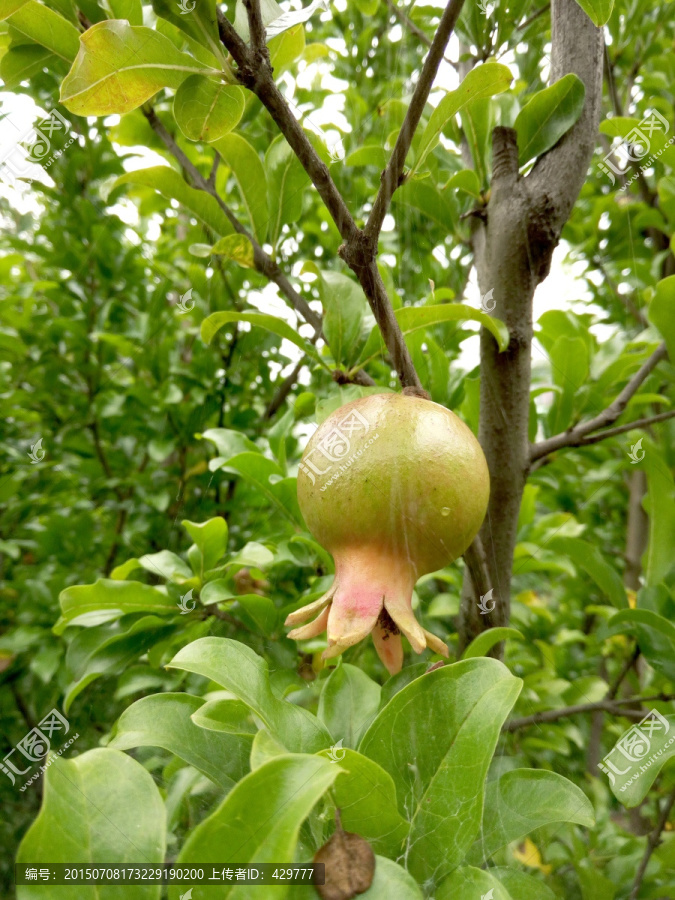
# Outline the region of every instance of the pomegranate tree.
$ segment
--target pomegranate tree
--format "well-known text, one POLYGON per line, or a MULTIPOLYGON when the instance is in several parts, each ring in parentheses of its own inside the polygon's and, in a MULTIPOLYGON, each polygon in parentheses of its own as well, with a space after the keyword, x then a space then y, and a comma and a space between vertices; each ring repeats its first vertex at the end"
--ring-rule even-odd
POLYGON ((310 532, 334 557, 336 573, 332 586, 322 597, 290 614, 285 624, 296 627, 288 635, 297 640, 315 637, 326 629, 328 645, 323 658, 335 657, 371 633, 377 652, 391 674, 400 670, 403 658, 402 633, 417 654, 427 647, 447 657, 448 648, 439 638, 421 627, 412 610, 412 592, 418 577, 446 566, 465 551, 483 523, 489 497, 489 477, 486 461, 476 437, 454 413, 431 401, 408 395, 381 392, 345 404, 326 419, 311 438, 303 456, 298 477, 298 499, 310 532))

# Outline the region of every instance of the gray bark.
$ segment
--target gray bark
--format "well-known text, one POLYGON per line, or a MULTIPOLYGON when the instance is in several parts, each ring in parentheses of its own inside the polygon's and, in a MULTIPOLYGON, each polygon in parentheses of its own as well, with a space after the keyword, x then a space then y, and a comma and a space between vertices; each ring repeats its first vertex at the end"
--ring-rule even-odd
POLYGON ((586 84, 585 108, 579 120, 553 149, 539 159, 528 177, 519 176, 516 136, 514 130, 500 127, 493 132, 493 171, 491 193, 485 216, 476 219, 473 242, 480 294, 493 290, 494 314, 506 323, 511 337, 508 349, 500 354, 493 336, 483 328, 481 335, 481 377, 479 438, 487 459, 491 477, 491 494, 487 517, 481 532, 491 585, 497 604, 491 615, 475 617, 473 590, 465 583, 460 620, 460 647, 466 646, 479 630, 508 623, 510 615, 510 588, 519 508, 530 465, 528 435, 533 297, 536 288, 548 275, 552 253, 583 185, 594 148, 600 118, 603 45, 601 29, 596 28, 574 0, 552 0, 552 52, 551 83, 572 72, 586 84))

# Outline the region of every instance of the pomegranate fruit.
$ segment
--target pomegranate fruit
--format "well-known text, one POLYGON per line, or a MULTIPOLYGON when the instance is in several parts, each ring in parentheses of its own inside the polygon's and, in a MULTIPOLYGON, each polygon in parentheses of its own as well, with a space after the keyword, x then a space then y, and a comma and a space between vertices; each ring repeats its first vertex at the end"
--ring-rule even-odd
POLYGON ((298 500, 310 532, 334 557, 336 573, 332 586, 322 597, 287 616, 286 625, 295 627, 288 636, 297 640, 315 637, 326 629, 328 645, 323 658, 335 657, 371 633, 377 652, 390 673, 399 672, 403 660, 402 633, 417 654, 427 648, 448 657, 447 645, 418 624, 411 606, 413 588, 419 576, 444 568, 465 551, 483 523, 489 496, 489 474, 483 452, 473 433, 454 413, 431 401, 401 394, 381 393, 354 400, 332 413, 315 432, 305 449, 298 476, 298 500))

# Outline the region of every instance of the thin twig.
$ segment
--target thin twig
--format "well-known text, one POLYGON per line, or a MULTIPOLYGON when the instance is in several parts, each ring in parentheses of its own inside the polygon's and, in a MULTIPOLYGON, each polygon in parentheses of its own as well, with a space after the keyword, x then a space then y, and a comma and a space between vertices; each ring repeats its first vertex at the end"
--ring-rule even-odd
POLYGON ((613 424, 625 410, 630 400, 660 361, 667 357, 668 353, 664 342, 654 352, 633 377, 610 405, 594 418, 582 423, 567 431, 554 436, 536 444, 531 445, 530 459, 531 463, 564 447, 581 446, 587 435, 613 424))
POLYGON ((443 57, 449 40, 462 9, 464 0, 449 0, 441 19, 425 61, 415 90, 387 166, 381 177, 381 185, 363 232, 368 240, 377 243, 384 219, 393 195, 402 182, 405 161, 443 57))
MULTIPOLYGON (((219 31, 221 39, 238 66, 237 76, 243 85, 256 94, 279 128, 318 192, 344 241, 338 252, 358 278, 381 332, 402 385, 424 393, 376 263, 377 242, 359 229, 342 195, 335 184, 327 167, 316 151, 275 82, 269 60, 262 53, 254 54, 244 43, 224 16, 219 15, 219 31)), ((247 0, 247 4, 259 10, 259 0, 247 0)))
MULTIPOLYGON (((421 41, 429 48, 432 44, 432 39, 408 17, 404 11, 392 0, 386 0, 387 5, 390 10, 407 30, 421 41)), ((451 66, 456 69, 458 64, 450 59, 446 55, 442 58, 451 66)))
POLYGON ((638 900, 640 890, 644 876, 652 854, 661 842, 661 835, 666 826, 671 812, 675 804, 675 787, 669 796, 666 800, 665 804, 659 816, 654 830, 649 834, 644 854, 637 871, 631 892, 629 896, 628 900, 638 900))
POLYGON ((153 129, 192 180, 194 186, 207 193, 215 199, 236 232, 246 237, 252 245, 254 258, 254 265, 257 271, 276 284, 302 318, 316 329, 321 327, 321 318, 309 306, 306 301, 295 289, 276 263, 261 247, 250 232, 242 224, 231 209, 222 199, 212 184, 207 181, 182 150, 152 109, 143 109, 144 115, 153 129))
POLYGON ((644 711, 623 709, 624 706, 656 700, 664 702, 675 700, 675 695, 669 694, 659 694, 654 696, 629 698, 618 700, 604 700, 592 703, 580 704, 558 709, 544 711, 525 717, 513 719, 505 723, 502 730, 509 732, 519 730, 537 724, 552 722, 575 715, 602 710, 618 716, 640 718, 644 717, 644 711))

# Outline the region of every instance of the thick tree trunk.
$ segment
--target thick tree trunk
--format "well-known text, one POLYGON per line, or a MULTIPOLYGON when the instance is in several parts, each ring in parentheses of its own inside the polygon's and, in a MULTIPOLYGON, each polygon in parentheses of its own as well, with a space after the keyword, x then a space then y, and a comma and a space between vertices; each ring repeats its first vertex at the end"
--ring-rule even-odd
POLYGON ((551 83, 569 73, 576 73, 586 86, 585 108, 578 122, 536 165, 527 177, 519 176, 516 137, 514 130, 500 127, 493 132, 493 173, 490 199, 485 217, 476 220, 473 245, 481 295, 493 290, 494 314, 505 322, 511 335, 508 350, 500 354, 492 336, 484 328, 481 333, 481 401, 479 437, 488 461, 491 478, 491 495, 488 513, 481 532, 495 608, 489 615, 476 615, 476 598, 467 577, 460 615, 460 649, 487 627, 507 624, 510 616, 510 588, 519 508, 529 468, 529 443, 528 436, 533 295, 536 288, 548 275, 552 253, 584 182, 594 148, 600 116, 603 47, 602 34, 574 0, 552 0, 552 52, 551 83))

